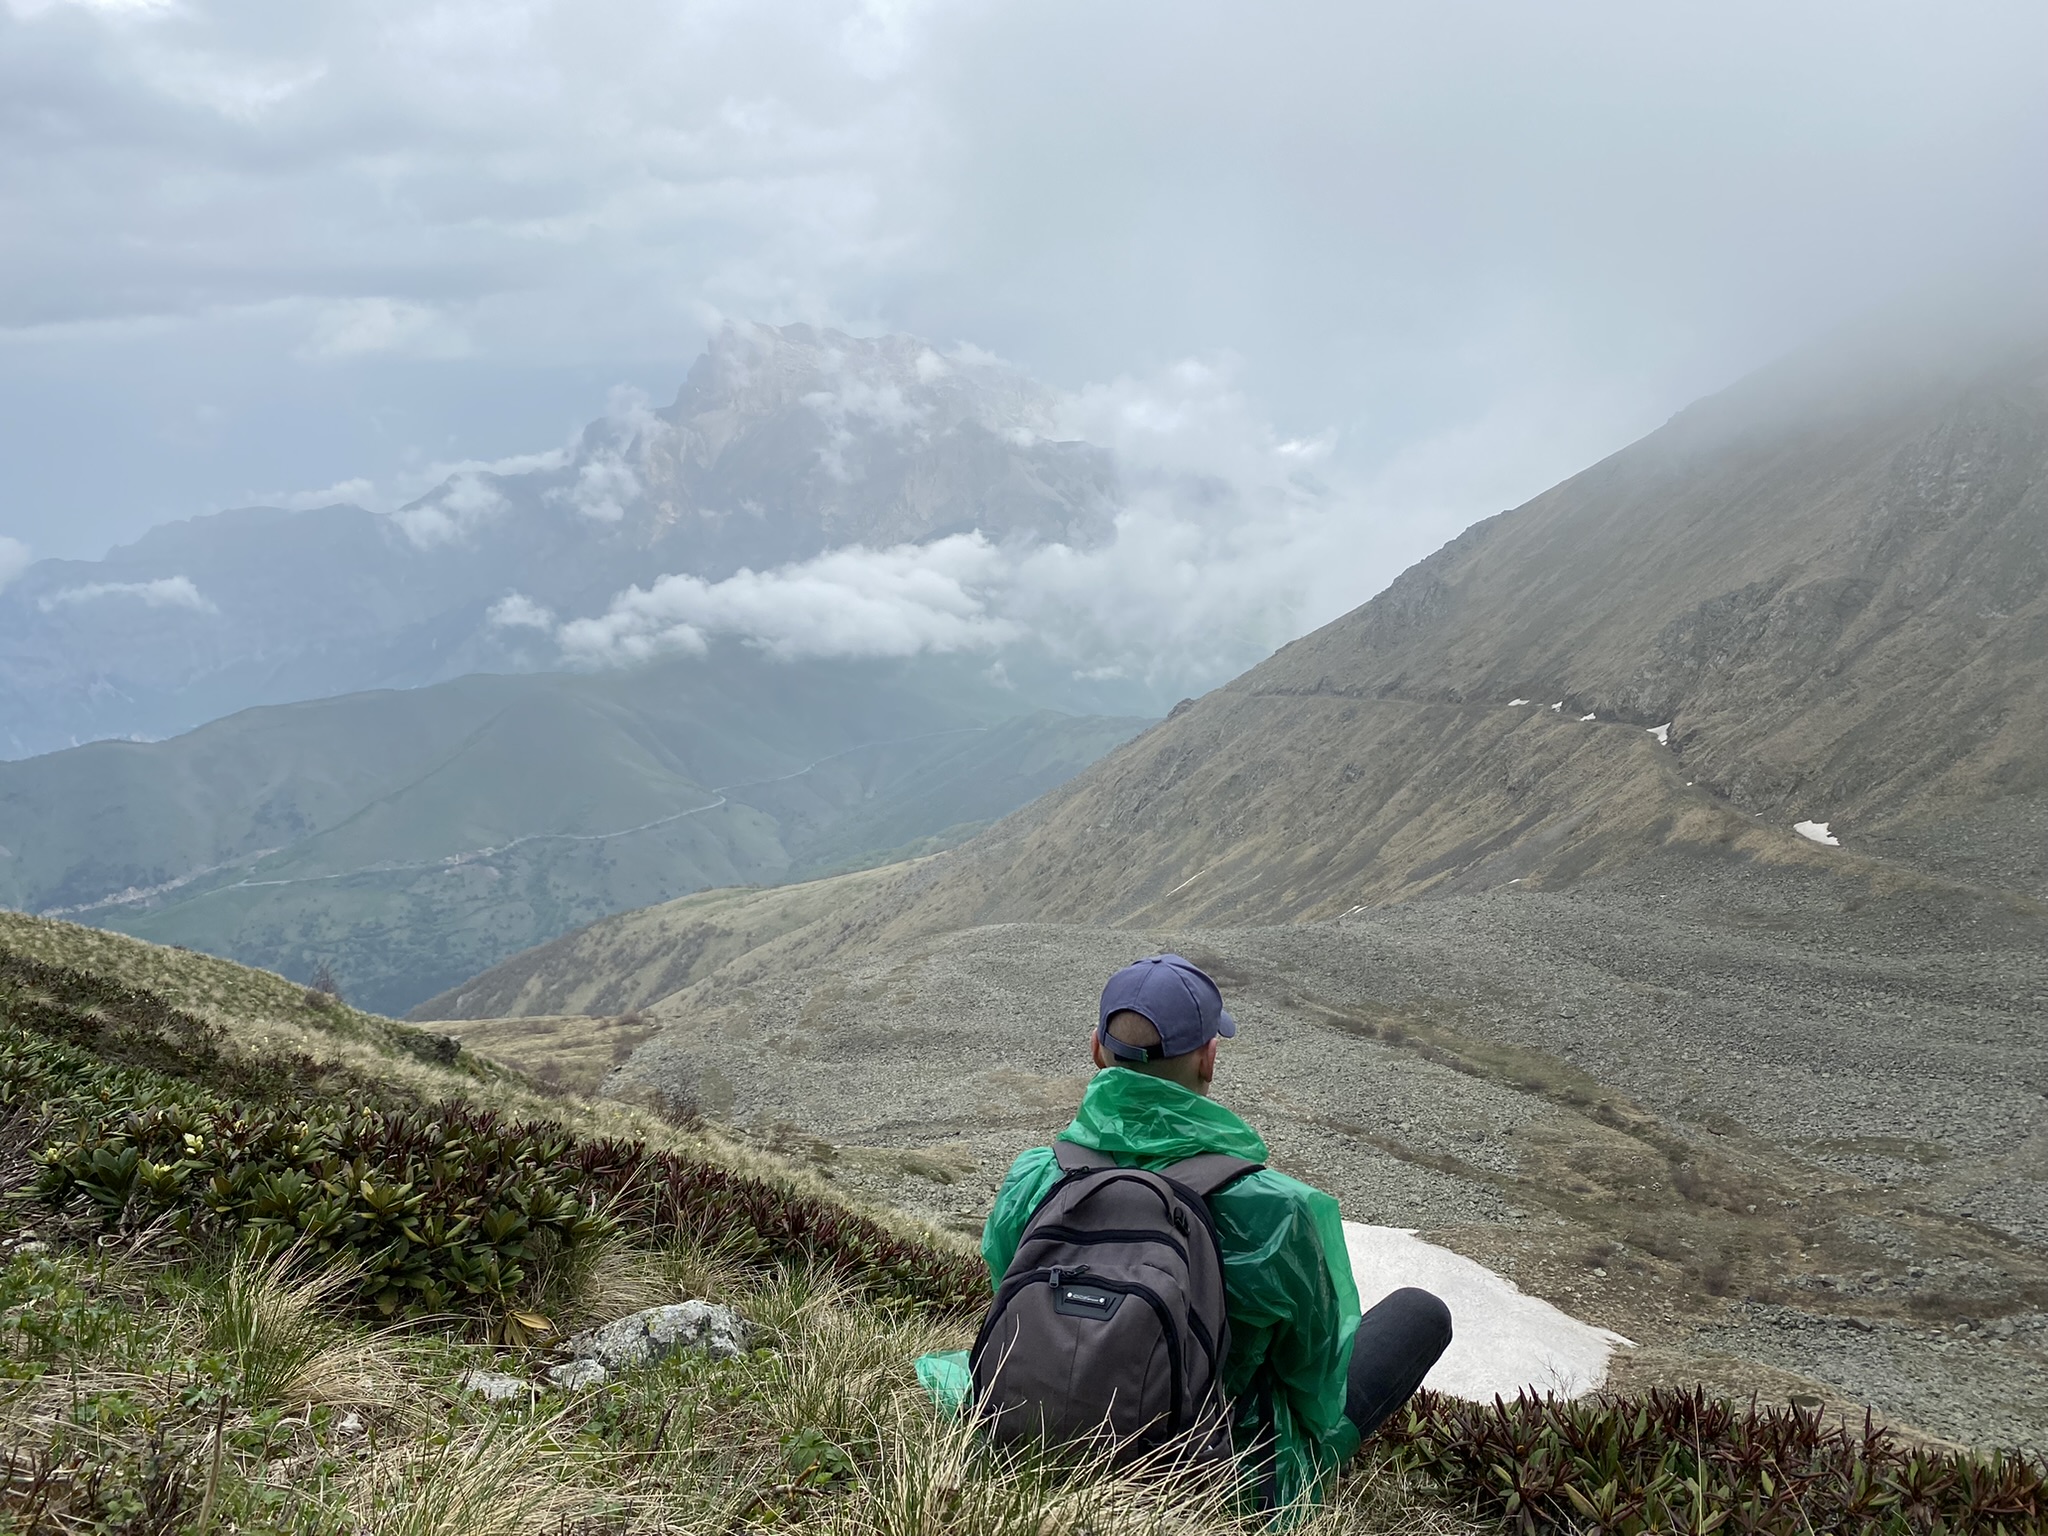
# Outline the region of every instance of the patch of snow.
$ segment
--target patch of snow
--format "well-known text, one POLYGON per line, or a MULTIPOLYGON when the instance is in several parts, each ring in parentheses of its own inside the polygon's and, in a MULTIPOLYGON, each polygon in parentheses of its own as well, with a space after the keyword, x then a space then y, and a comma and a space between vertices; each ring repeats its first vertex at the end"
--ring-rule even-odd
POLYGON ((1528 705, 1532 701, 1526 698, 1517 698, 1509 700, 1509 707, 1514 707, 1528 705))
POLYGON ((1558 712, 1562 710, 1564 701, 1560 700, 1549 707, 1554 712, 1558 712))
POLYGON ((1659 744, 1665 746, 1669 746, 1669 738, 1670 724, 1666 723, 1652 728, 1648 728, 1648 733, 1653 735, 1659 744))
POLYGON ((1838 838, 1830 834, 1829 823, 1808 820, 1795 823, 1793 829, 1802 836, 1814 842, 1833 847, 1840 846, 1838 838))
POLYGON ((1595 713, 1589 713, 1579 717, 1580 724, 1594 721, 1597 717, 1595 713))
POLYGON ((1413 1230, 1344 1222, 1346 1243, 1362 1305, 1366 1310, 1397 1288, 1414 1284, 1444 1300, 1453 1315, 1454 1341, 1423 1381, 1427 1387, 1472 1401, 1489 1402, 1497 1395, 1510 1399, 1522 1390, 1574 1399, 1602 1386, 1615 1347, 1633 1347, 1632 1340, 1573 1318, 1544 1300, 1525 1294, 1510 1280, 1465 1257, 1419 1239, 1413 1230))

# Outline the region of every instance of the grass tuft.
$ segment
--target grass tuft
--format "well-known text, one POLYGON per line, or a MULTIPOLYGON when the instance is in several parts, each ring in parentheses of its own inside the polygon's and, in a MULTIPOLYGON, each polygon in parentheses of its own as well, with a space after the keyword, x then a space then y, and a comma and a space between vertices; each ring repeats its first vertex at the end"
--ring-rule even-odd
POLYGON ((306 1246, 298 1245, 269 1255, 249 1246, 236 1253, 201 1326, 203 1346, 223 1360, 232 1400, 245 1409, 324 1405, 391 1406, 401 1399, 400 1382, 382 1332, 365 1333, 349 1325, 346 1304, 361 1278, 352 1265, 314 1266, 306 1246))

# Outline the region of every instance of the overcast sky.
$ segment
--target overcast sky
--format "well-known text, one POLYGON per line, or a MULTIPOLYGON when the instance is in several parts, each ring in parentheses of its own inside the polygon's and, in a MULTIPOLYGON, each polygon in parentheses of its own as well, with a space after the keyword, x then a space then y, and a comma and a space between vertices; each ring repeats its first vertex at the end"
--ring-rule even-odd
POLYGON ((2048 214, 2048 5, 2010 2, 1579 0, 1403 3, 1164 0, 524 0, 0 0, 0 532, 44 555, 90 556, 164 519, 365 478, 390 496, 434 462, 556 446, 624 383, 664 401, 722 316, 902 330, 989 349, 1073 393, 1138 387, 1194 358, 1279 439, 1333 435, 1332 471, 1351 478, 1402 557, 1556 480, 1823 326, 1909 287, 1954 281, 2041 243, 2048 214))

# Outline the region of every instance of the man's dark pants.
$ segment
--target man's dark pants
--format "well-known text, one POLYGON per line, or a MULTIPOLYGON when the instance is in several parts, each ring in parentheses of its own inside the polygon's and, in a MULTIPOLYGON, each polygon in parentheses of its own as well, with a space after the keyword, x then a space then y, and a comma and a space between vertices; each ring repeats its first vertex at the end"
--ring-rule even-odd
POLYGON ((1436 1295, 1408 1286, 1391 1293, 1362 1316, 1356 1334, 1348 1376, 1346 1414, 1358 1428, 1362 1438, 1370 1436, 1386 1418, 1408 1400, 1452 1340, 1451 1312, 1436 1295))

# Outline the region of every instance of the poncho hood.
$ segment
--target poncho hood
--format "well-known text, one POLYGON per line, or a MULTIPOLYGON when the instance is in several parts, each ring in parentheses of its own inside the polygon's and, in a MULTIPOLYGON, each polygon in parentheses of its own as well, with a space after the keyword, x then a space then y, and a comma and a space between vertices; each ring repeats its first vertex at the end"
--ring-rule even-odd
POLYGON ((1255 1162, 1264 1162, 1269 1154, 1264 1140, 1238 1115, 1215 1101, 1172 1082, 1123 1068, 1107 1068, 1093 1075, 1074 1120, 1059 1138, 1115 1156, 1149 1164, 1170 1162, 1204 1153, 1222 1153, 1255 1162))

